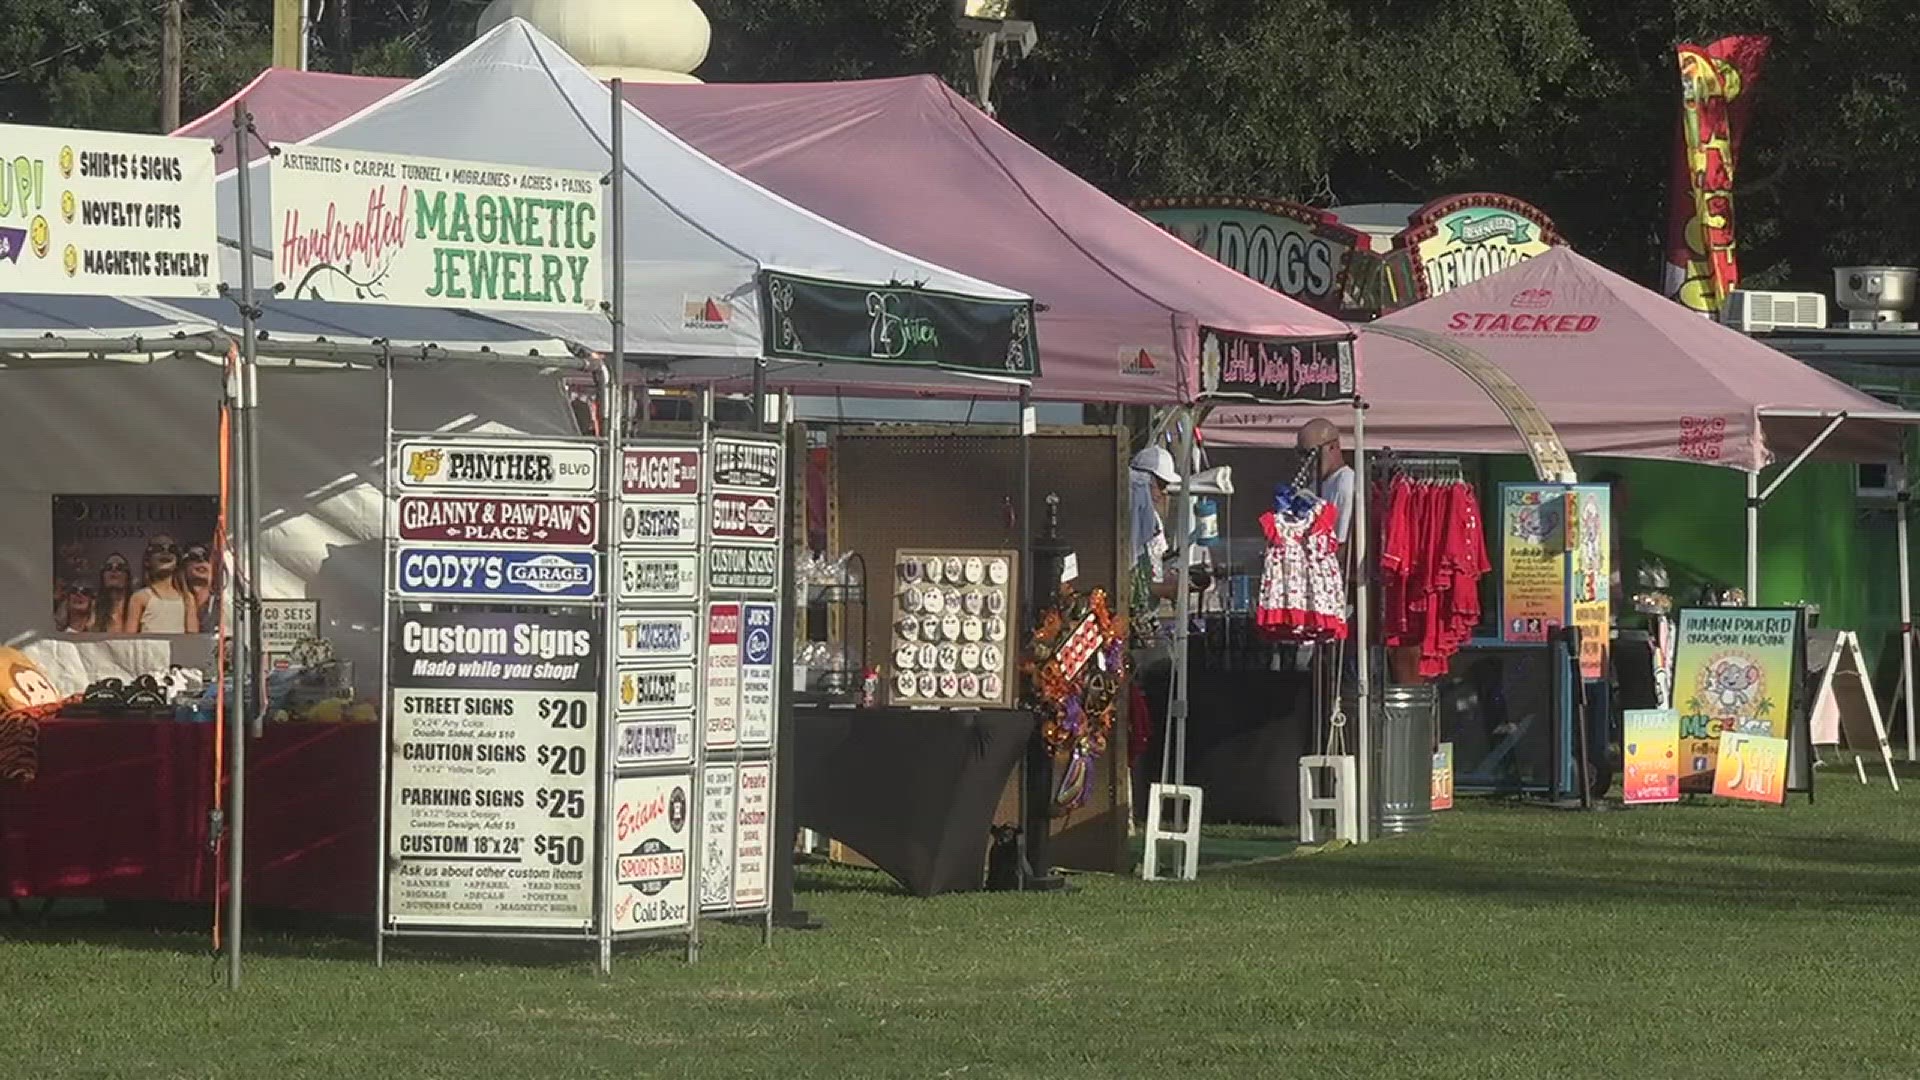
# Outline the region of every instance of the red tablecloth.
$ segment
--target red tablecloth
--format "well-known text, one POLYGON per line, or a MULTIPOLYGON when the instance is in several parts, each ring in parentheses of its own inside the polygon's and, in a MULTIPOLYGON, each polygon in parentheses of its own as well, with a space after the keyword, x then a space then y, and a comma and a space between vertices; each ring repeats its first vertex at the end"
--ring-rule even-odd
MULTIPOLYGON (((0 886, 6 897, 79 898, 132 901, 207 902, 213 895, 216 855, 208 849, 213 726, 170 721, 53 719, 40 725, 38 777, 25 784, 0 783, 0 886)), ((374 904, 379 752, 377 725, 276 724, 248 745, 245 900, 247 905, 336 914, 371 914, 374 904)))

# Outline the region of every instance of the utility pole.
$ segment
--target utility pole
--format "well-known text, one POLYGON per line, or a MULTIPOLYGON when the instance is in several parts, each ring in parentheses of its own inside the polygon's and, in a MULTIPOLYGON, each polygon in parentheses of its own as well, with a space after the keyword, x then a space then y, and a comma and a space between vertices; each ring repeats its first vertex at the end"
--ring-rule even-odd
POLYGON ((167 0, 163 17, 161 41, 161 131, 169 134, 181 126, 182 54, 182 42, 183 0, 167 0))

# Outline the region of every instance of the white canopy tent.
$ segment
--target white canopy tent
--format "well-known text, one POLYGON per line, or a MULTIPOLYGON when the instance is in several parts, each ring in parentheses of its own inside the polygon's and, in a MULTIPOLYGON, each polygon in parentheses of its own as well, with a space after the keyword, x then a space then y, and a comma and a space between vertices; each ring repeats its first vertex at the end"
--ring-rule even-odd
MULTIPOLYGON (((755 359, 763 354, 762 272, 772 271, 869 286, 909 285, 988 301, 1031 302, 1027 296, 892 250, 820 217, 728 171, 622 101, 625 354, 631 355, 755 359), (711 299, 724 306, 726 319, 689 319, 687 305, 711 299)), ((302 144, 453 159, 609 172, 612 159, 613 98, 610 89, 528 23, 512 18, 432 72, 302 144)), ((516 312, 502 317, 533 330, 602 352, 612 345, 608 320, 593 315, 516 312)), ((266 159, 254 163, 252 235, 258 266, 269 268, 272 202, 266 159)), ((220 229, 223 242, 237 242, 239 232, 234 172, 221 178, 220 229)), ((964 375, 917 379, 964 388, 964 375)))

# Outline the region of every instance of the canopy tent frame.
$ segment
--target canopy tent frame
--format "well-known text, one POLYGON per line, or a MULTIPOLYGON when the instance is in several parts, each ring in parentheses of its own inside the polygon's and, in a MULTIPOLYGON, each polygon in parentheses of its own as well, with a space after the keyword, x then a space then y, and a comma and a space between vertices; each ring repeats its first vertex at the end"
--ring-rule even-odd
MULTIPOLYGON (((1757 603, 1760 547, 1759 509, 1846 421, 1853 420, 1920 426, 1920 412, 1899 410, 1840 411, 1785 408, 1761 408, 1757 413, 1762 418, 1826 420, 1826 426, 1793 458, 1787 462, 1764 489, 1759 486, 1759 472, 1746 473, 1746 592, 1748 603, 1757 603)), ((1913 690, 1914 668, 1914 635, 1911 592, 1911 557, 1907 516, 1911 499, 1909 476, 1910 457, 1904 439, 1895 471, 1895 518, 1900 610, 1901 668, 1908 761, 1920 760, 1920 730, 1913 690)))

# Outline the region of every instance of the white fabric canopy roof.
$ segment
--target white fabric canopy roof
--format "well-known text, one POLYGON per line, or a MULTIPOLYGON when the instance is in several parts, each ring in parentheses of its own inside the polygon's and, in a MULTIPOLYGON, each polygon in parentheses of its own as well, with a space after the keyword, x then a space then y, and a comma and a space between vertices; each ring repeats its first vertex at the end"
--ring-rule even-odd
MULTIPOLYGON (((626 351, 631 354, 689 357, 754 357, 762 343, 758 273, 773 270, 865 285, 911 284, 988 300, 1021 301, 1027 296, 895 251, 821 218, 730 172, 623 102, 626 351), (732 317, 723 329, 688 328, 685 305, 709 296, 731 304, 732 317)), ((305 142, 320 146, 487 162, 610 172, 611 93, 610 89, 529 24, 515 18, 500 25, 436 70, 305 142)), ((515 312, 499 316, 530 329, 599 350, 610 349, 610 324, 600 316, 515 312)), ((253 166, 253 244, 260 266, 270 266, 269 229, 272 202, 264 160, 253 166)), ((221 179, 220 227, 223 240, 237 241, 237 204, 231 172, 221 179)))

